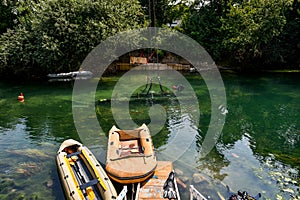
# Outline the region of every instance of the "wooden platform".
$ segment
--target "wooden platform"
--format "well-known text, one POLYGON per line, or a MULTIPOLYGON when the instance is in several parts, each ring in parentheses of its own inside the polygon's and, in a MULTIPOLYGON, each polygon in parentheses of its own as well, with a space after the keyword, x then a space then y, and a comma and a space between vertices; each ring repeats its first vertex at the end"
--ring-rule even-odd
POLYGON ((135 200, 159 200, 164 199, 163 196, 163 188, 164 184, 168 177, 170 172, 173 170, 172 162, 166 161, 157 161, 158 164, 153 177, 148 180, 140 185, 140 187, 138 186, 137 190, 137 194, 135 200))
POLYGON ((139 64, 123 63, 116 63, 115 68, 118 71, 128 71, 134 68, 136 69, 134 70, 151 71, 166 71, 170 70, 185 71, 190 71, 191 66, 188 64, 167 63, 161 64, 163 63, 151 63, 143 64, 137 65, 139 64), (137 67, 138 66, 140 67, 137 67))

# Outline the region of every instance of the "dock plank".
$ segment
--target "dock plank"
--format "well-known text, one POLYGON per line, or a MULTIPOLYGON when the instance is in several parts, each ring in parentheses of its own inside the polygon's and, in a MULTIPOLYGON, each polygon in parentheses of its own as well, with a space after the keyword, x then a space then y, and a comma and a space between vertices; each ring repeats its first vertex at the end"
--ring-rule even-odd
POLYGON ((166 161, 158 161, 158 164, 156 169, 152 178, 148 180, 143 183, 139 190, 138 197, 139 200, 159 200, 164 199, 163 196, 163 188, 164 184, 168 177, 170 172, 173 170, 172 162, 166 161))

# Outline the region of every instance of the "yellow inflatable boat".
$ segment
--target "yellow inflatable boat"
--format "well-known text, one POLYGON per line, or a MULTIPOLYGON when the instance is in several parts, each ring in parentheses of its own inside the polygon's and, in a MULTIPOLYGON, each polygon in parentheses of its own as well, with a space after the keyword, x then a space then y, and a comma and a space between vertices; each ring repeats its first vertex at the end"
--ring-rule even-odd
POLYGON ((89 149, 78 142, 72 139, 68 139, 62 143, 57 153, 56 162, 57 162, 58 170, 61 180, 67 199, 81 200, 82 199, 86 200, 89 199, 100 199, 109 200, 117 198, 117 193, 113 185, 105 172, 95 157, 89 149))

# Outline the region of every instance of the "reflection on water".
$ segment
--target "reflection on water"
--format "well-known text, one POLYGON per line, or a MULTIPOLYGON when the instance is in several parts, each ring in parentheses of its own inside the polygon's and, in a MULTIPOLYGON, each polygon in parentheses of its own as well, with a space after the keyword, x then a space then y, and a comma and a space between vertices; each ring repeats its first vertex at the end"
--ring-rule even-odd
POLYGON ((299 98, 300 91, 297 86, 298 82, 296 76, 291 75, 271 74, 261 77, 228 77, 224 79, 227 91, 228 99, 228 113, 221 140, 218 144, 215 151, 212 152, 212 157, 219 161, 212 163, 206 160, 199 165, 201 169, 206 170, 206 173, 221 180, 235 190, 240 188, 254 192, 261 192, 263 196, 269 199, 295 199, 299 198, 299 184, 300 144, 299 140, 300 130, 300 115, 299 98))
MULTIPOLYGON (((182 182, 180 187, 184 195, 183 199, 188 199, 188 194, 183 185, 193 184, 198 189, 213 199, 221 199, 221 196, 228 196, 225 185, 229 186, 233 191, 245 190, 254 195, 260 191, 265 199, 300 199, 299 189, 300 143, 300 83, 296 75, 290 74, 271 74, 258 77, 245 76, 241 77, 234 74, 223 74, 228 100, 227 105, 228 111, 225 126, 216 146, 205 158, 199 158, 203 140, 209 127, 211 106, 208 92, 204 82, 199 75, 186 75, 198 98, 200 110, 200 123, 196 124, 193 116, 195 112, 193 106, 187 107, 183 113, 176 98, 172 97, 163 100, 151 99, 141 99, 130 103, 130 114, 135 123, 150 123, 149 108, 157 103, 165 109, 167 117, 166 123, 162 130, 153 136, 153 140, 157 154, 159 160, 173 160, 178 176, 182 182)), ((0 145, 3 152, 0 156, 0 199, 34 198, 47 199, 63 199, 63 194, 56 170, 55 159, 55 154, 61 142, 68 138, 80 139, 74 126, 71 107, 72 83, 35 83, 24 86, 1 83, 0 88, 0 145), (21 91, 25 94, 25 103, 19 103, 16 98, 21 91)), ((105 152, 99 152, 100 148, 106 148, 106 134, 114 123, 109 101, 97 101, 101 99, 109 99, 114 85, 118 77, 103 78, 98 88, 96 110, 100 124, 103 130, 98 139, 90 138, 86 139, 97 141, 97 145, 91 147, 100 161, 105 162, 105 152)))

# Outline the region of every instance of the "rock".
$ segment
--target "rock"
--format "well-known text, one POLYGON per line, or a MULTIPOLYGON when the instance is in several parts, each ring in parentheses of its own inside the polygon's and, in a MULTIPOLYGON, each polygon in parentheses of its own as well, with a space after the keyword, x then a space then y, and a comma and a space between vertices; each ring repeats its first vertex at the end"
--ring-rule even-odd
POLYGON ((11 189, 11 193, 13 193, 17 191, 17 189, 11 189))
POLYGON ((22 174, 26 176, 30 176, 38 173, 39 171, 40 173, 41 168, 41 164, 40 164, 33 162, 25 162, 20 164, 18 170, 17 168, 17 173, 22 174))
POLYGON ((276 200, 283 200, 283 197, 281 195, 277 194, 276 196, 276 200))
POLYGON ((34 162, 24 162, 20 164, 21 167, 31 169, 34 171, 40 171, 41 166, 42 165, 34 162))
POLYGON ((46 184, 47 187, 50 188, 53 186, 53 180, 51 179, 47 181, 46 184))
POLYGON ((297 181, 293 180, 290 182, 295 185, 297 184, 297 181))
POLYGON ((184 176, 179 178, 185 183, 187 183, 189 180, 189 178, 184 176))
POLYGON ((187 185, 179 178, 176 179, 176 180, 178 184, 184 188, 187 188, 187 185))
POLYGON ((22 156, 24 157, 24 156, 29 158, 41 160, 42 159, 48 159, 52 157, 49 154, 48 156, 46 152, 43 152, 39 149, 24 149, 20 150, 7 150, 5 151, 11 154, 22 156))
POLYGON ((288 193, 294 194, 294 190, 293 190, 289 188, 284 188, 283 191, 286 192, 290 192, 288 193))
POLYGON ((287 177, 285 178, 284 179, 285 182, 289 182, 293 179, 287 177))
POLYGON ((20 174, 27 176, 31 176, 33 174, 31 172, 25 169, 19 168, 18 170, 17 168, 17 173, 20 174))
POLYGON ((11 169, 12 167, 10 165, 2 163, 0 163, 0 174, 9 174, 12 170, 11 169))
POLYGON ((236 158, 239 158, 239 155, 235 153, 232 153, 232 156, 236 158))
POLYGON ((207 179, 201 175, 202 174, 196 173, 194 174, 193 175, 193 180, 195 184, 196 182, 196 184, 201 182, 202 181, 203 181, 207 179))

